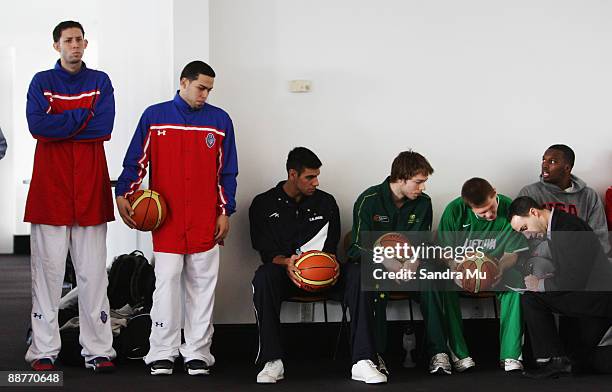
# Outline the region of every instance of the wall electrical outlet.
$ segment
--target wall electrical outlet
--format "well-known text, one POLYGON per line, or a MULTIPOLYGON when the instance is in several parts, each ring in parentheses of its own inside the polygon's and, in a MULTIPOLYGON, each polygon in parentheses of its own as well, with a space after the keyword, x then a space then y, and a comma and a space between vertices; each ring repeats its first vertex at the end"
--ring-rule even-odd
POLYGON ((312 87, 312 82, 309 80, 292 80, 290 81, 289 82, 289 90, 290 92, 301 93, 310 92, 312 87))

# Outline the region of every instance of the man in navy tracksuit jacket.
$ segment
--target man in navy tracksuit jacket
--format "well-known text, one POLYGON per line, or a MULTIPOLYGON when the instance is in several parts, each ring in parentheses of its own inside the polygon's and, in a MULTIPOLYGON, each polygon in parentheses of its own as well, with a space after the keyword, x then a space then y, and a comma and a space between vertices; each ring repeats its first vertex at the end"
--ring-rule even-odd
MULTIPOLYGON (((290 152, 287 161, 288 179, 270 190, 255 197, 249 211, 252 246, 259 252, 263 263, 256 272, 253 280, 254 302, 259 333, 259 347, 256 362, 265 366, 257 377, 257 383, 275 383, 284 378, 283 352, 280 340, 280 310, 282 301, 294 296, 307 294, 297 286, 301 285, 292 273, 298 268, 294 264, 300 253, 312 250, 335 254, 340 236, 340 226, 339 209, 333 196, 317 189, 321 162, 313 152, 303 147, 297 147, 290 152)), ((348 306, 351 318, 351 343, 353 362, 352 379, 369 383, 382 383, 387 381, 386 376, 379 372, 371 360, 376 355, 372 335, 373 312, 367 292, 361 291, 360 266, 354 263, 342 264, 339 281, 327 291, 331 298, 341 301, 348 306)))

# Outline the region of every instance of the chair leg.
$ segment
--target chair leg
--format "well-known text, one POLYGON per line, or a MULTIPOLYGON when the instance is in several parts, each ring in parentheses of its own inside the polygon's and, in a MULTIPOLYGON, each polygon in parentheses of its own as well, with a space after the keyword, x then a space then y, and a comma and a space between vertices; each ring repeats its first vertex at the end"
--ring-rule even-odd
POLYGON ((409 297, 408 299, 409 303, 409 307, 410 319, 411 323, 414 323, 413 308, 412 302, 412 298, 409 297))
POLYGON ((347 324, 347 315, 346 317, 347 306, 343 303, 341 303, 342 315, 341 323, 336 341, 335 347, 333 355, 333 360, 335 360, 337 356, 338 351, 341 337, 344 325, 347 324))
POLYGON ((328 315, 327 304, 327 300, 323 300, 324 310, 324 320, 327 325, 328 322, 328 315))
POLYGON ((494 310, 495 317, 496 319, 499 318, 498 312, 497 301, 497 297, 495 296, 492 297, 494 310))

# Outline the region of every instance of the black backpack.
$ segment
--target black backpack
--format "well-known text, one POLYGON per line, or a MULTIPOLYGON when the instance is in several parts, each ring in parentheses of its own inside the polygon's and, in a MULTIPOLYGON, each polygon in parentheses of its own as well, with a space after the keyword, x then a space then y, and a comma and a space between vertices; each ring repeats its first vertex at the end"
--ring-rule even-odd
POLYGON ((137 250, 129 254, 124 254, 115 258, 111 267, 108 277, 109 282, 107 292, 108 297, 111 309, 119 309, 128 304, 133 308, 142 306, 145 313, 151 310, 153 298, 152 300, 155 284, 155 277, 154 270, 141 251, 137 250))

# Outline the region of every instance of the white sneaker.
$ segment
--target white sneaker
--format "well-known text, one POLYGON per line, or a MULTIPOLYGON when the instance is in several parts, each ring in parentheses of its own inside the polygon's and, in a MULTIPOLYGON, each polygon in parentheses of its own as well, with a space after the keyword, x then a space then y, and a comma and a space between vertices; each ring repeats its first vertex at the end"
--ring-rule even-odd
POLYGON ((504 359, 503 363, 503 367, 506 372, 516 371, 523 370, 523 366, 520 360, 509 358, 511 359, 504 359))
POLYGON ((429 370, 430 374, 446 374, 450 375, 452 372, 452 368, 450 363, 449 356, 445 353, 438 353, 433 356, 430 361, 429 370))
POLYGON ((464 372, 476 366, 475 362, 471 357, 467 357, 462 359, 457 359, 453 361, 453 366, 457 372, 464 372))
POLYGON ((352 366, 351 374, 353 380, 362 381, 368 384, 387 383, 387 377, 377 369, 376 365, 370 360, 361 360, 352 366))
POLYGON ((281 359, 277 359, 272 361, 268 361, 265 365, 263 369, 257 376, 257 383, 264 384, 276 383, 278 381, 284 379, 284 368, 283 363, 281 359))

